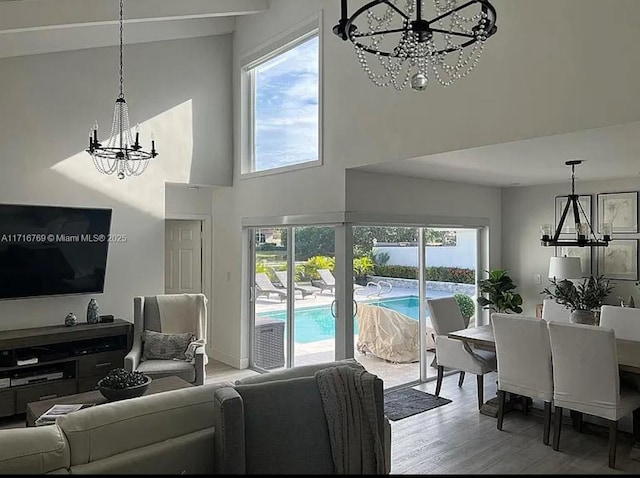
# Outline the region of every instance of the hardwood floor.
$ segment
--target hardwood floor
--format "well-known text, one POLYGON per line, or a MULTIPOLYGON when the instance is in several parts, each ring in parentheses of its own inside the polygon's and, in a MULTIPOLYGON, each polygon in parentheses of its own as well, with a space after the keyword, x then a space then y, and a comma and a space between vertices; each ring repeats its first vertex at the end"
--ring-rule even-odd
MULTIPOLYGON (((462 389, 457 387, 457 374, 444 379, 441 396, 451 399, 453 403, 392 423, 392 474, 581 474, 640 473, 640 462, 628 459, 633 439, 630 434, 619 431, 616 470, 608 469, 608 437, 606 429, 587 423, 581 435, 569 425, 563 427, 559 452, 542 443, 543 422, 540 414, 525 415, 520 411, 513 411, 505 415, 503 432, 496 429, 496 419, 480 414, 477 409, 476 382, 468 376, 462 389)), ((496 395, 496 373, 485 375, 485 399, 496 395)), ((431 393, 435 392, 435 382, 414 387, 431 393)), ((535 402, 536 408, 542 408, 542 404, 535 402)))

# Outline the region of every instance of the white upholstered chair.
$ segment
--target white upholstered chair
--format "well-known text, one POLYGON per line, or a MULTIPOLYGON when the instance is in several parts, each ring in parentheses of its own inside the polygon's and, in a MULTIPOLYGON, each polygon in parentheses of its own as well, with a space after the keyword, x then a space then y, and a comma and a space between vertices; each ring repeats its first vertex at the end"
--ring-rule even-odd
POLYGON ((202 294, 171 294, 165 295, 142 297, 134 297, 134 336, 132 349, 125 358, 125 369, 129 371, 138 371, 148 375, 153 379, 168 376, 176 376, 196 385, 203 385, 206 377, 205 366, 208 360, 205 350, 207 317, 207 298, 202 294), (194 348, 194 356, 192 361, 180 360, 143 360, 143 350, 142 335, 145 330, 171 334, 182 333, 192 333, 200 345, 194 348))
POLYGON ((551 403, 553 399, 552 357, 548 330, 546 322, 537 318, 496 313, 492 315, 492 323, 495 341, 497 359, 499 404, 497 422, 497 428, 502 431, 506 392, 512 393, 544 401, 544 412, 543 443, 548 446, 551 424, 551 403))
POLYGON ((460 377, 458 385, 462 386, 465 372, 475 374, 477 378, 478 407, 482 407, 483 401, 484 374, 496 370, 496 357, 494 352, 474 349, 461 340, 447 338, 448 333, 467 328, 468 320, 464 319, 458 307, 456 300, 452 297, 427 299, 431 320, 435 333, 436 358, 438 372, 436 390, 436 396, 440 394, 445 367, 460 370, 460 377))
POLYGON ((601 327, 610 328, 614 330, 615 336, 619 339, 640 341, 640 309, 605 305, 601 307, 600 324, 601 327))
POLYGON ((553 361, 554 399, 555 412, 553 449, 559 450, 563 408, 603 418, 609 422, 609 467, 615 467, 618 420, 633 412, 634 421, 640 419, 640 392, 620 386, 615 336, 612 329, 578 324, 565 324, 552 321, 548 324, 553 361))
POLYGON ((571 310, 563 305, 559 304, 553 299, 543 299, 542 318, 548 322, 552 320, 555 321, 569 323, 570 321, 571 310))

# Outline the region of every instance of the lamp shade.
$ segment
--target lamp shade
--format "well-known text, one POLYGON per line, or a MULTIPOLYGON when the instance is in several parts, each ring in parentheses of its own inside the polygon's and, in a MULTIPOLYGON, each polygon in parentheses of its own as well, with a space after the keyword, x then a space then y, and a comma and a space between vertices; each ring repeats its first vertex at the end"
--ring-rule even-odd
POLYGON ((577 257, 551 257, 549 265, 549 270, 548 277, 551 279, 555 278, 559 280, 568 279, 577 279, 582 277, 581 260, 577 257))

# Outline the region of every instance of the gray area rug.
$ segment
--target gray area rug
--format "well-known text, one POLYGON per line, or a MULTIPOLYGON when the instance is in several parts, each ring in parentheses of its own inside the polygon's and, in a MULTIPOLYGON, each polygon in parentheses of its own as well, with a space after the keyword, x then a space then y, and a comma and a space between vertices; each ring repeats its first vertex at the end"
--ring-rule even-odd
POLYGON ((385 391, 384 397, 385 409, 385 414, 390 420, 394 421, 398 420, 451 403, 451 400, 442 397, 438 397, 429 393, 410 388, 406 388, 390 391, 385 391))

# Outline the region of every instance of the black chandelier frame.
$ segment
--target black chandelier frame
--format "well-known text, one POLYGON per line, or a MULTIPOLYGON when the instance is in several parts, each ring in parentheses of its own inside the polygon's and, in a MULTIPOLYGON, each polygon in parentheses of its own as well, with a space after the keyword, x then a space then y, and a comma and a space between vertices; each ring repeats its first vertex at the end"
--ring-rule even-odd
POLYGON ((560 246, 583 247, 607 247, 612 237, 608 234, 603 234, 602 240, 598 239, 582 206, 579 201, 579 196, 575 192, 575 166, 581 164, 582 160, 571 160, 564 163, 571 168, 572 172, 571 181, 571 194, 567 196, 568 200, 565 206, 553 237, 543 233, 541 240, 541 246, 560 246), (572 240, 564 239, 559 238, 570 210, 572 211, 576 230, 576 239, 572 240), (587 222, 590 235, 588 236, 581 234, 577 227, 580 222, 580 212, 583 215, 587 222))
POLYGON ((454 52, 476 43, 481 38, 485 40, 497 33, 497 11, 488 0, 471 0, 444 13, 430 20, 423 18, 422 0, 417 0, 416 7, 416 19, 414 20, 389 0, 375 0, 358 9, 349 18, 348 11, 348 0, 342 0, 341 7, 341 18, 338 24, 333 28, 333 32, 343 40, 352 42, 357 48, 377 56, 392 57, 401 57, 394 51, 379 51, 361 43, 357 38, 399 33, 405 35, 409 33, 419 33, 419 42, 425 42, 433 38, 434 33, 468 38, 468 40, 455 47, 445 48, 432 52, 431 56, 440 55, 454 52), (366 33, 359 33, 355 21, 365 12, 381 4, 387 5, 404 18, 405 27, 366 33), (472 28, 473 34, 463 32, 433 28, 433 24, 442 20, 454 13, 465 9, 475 4, 479 4, 486 15, 486 23, 479 22, 472 28))

